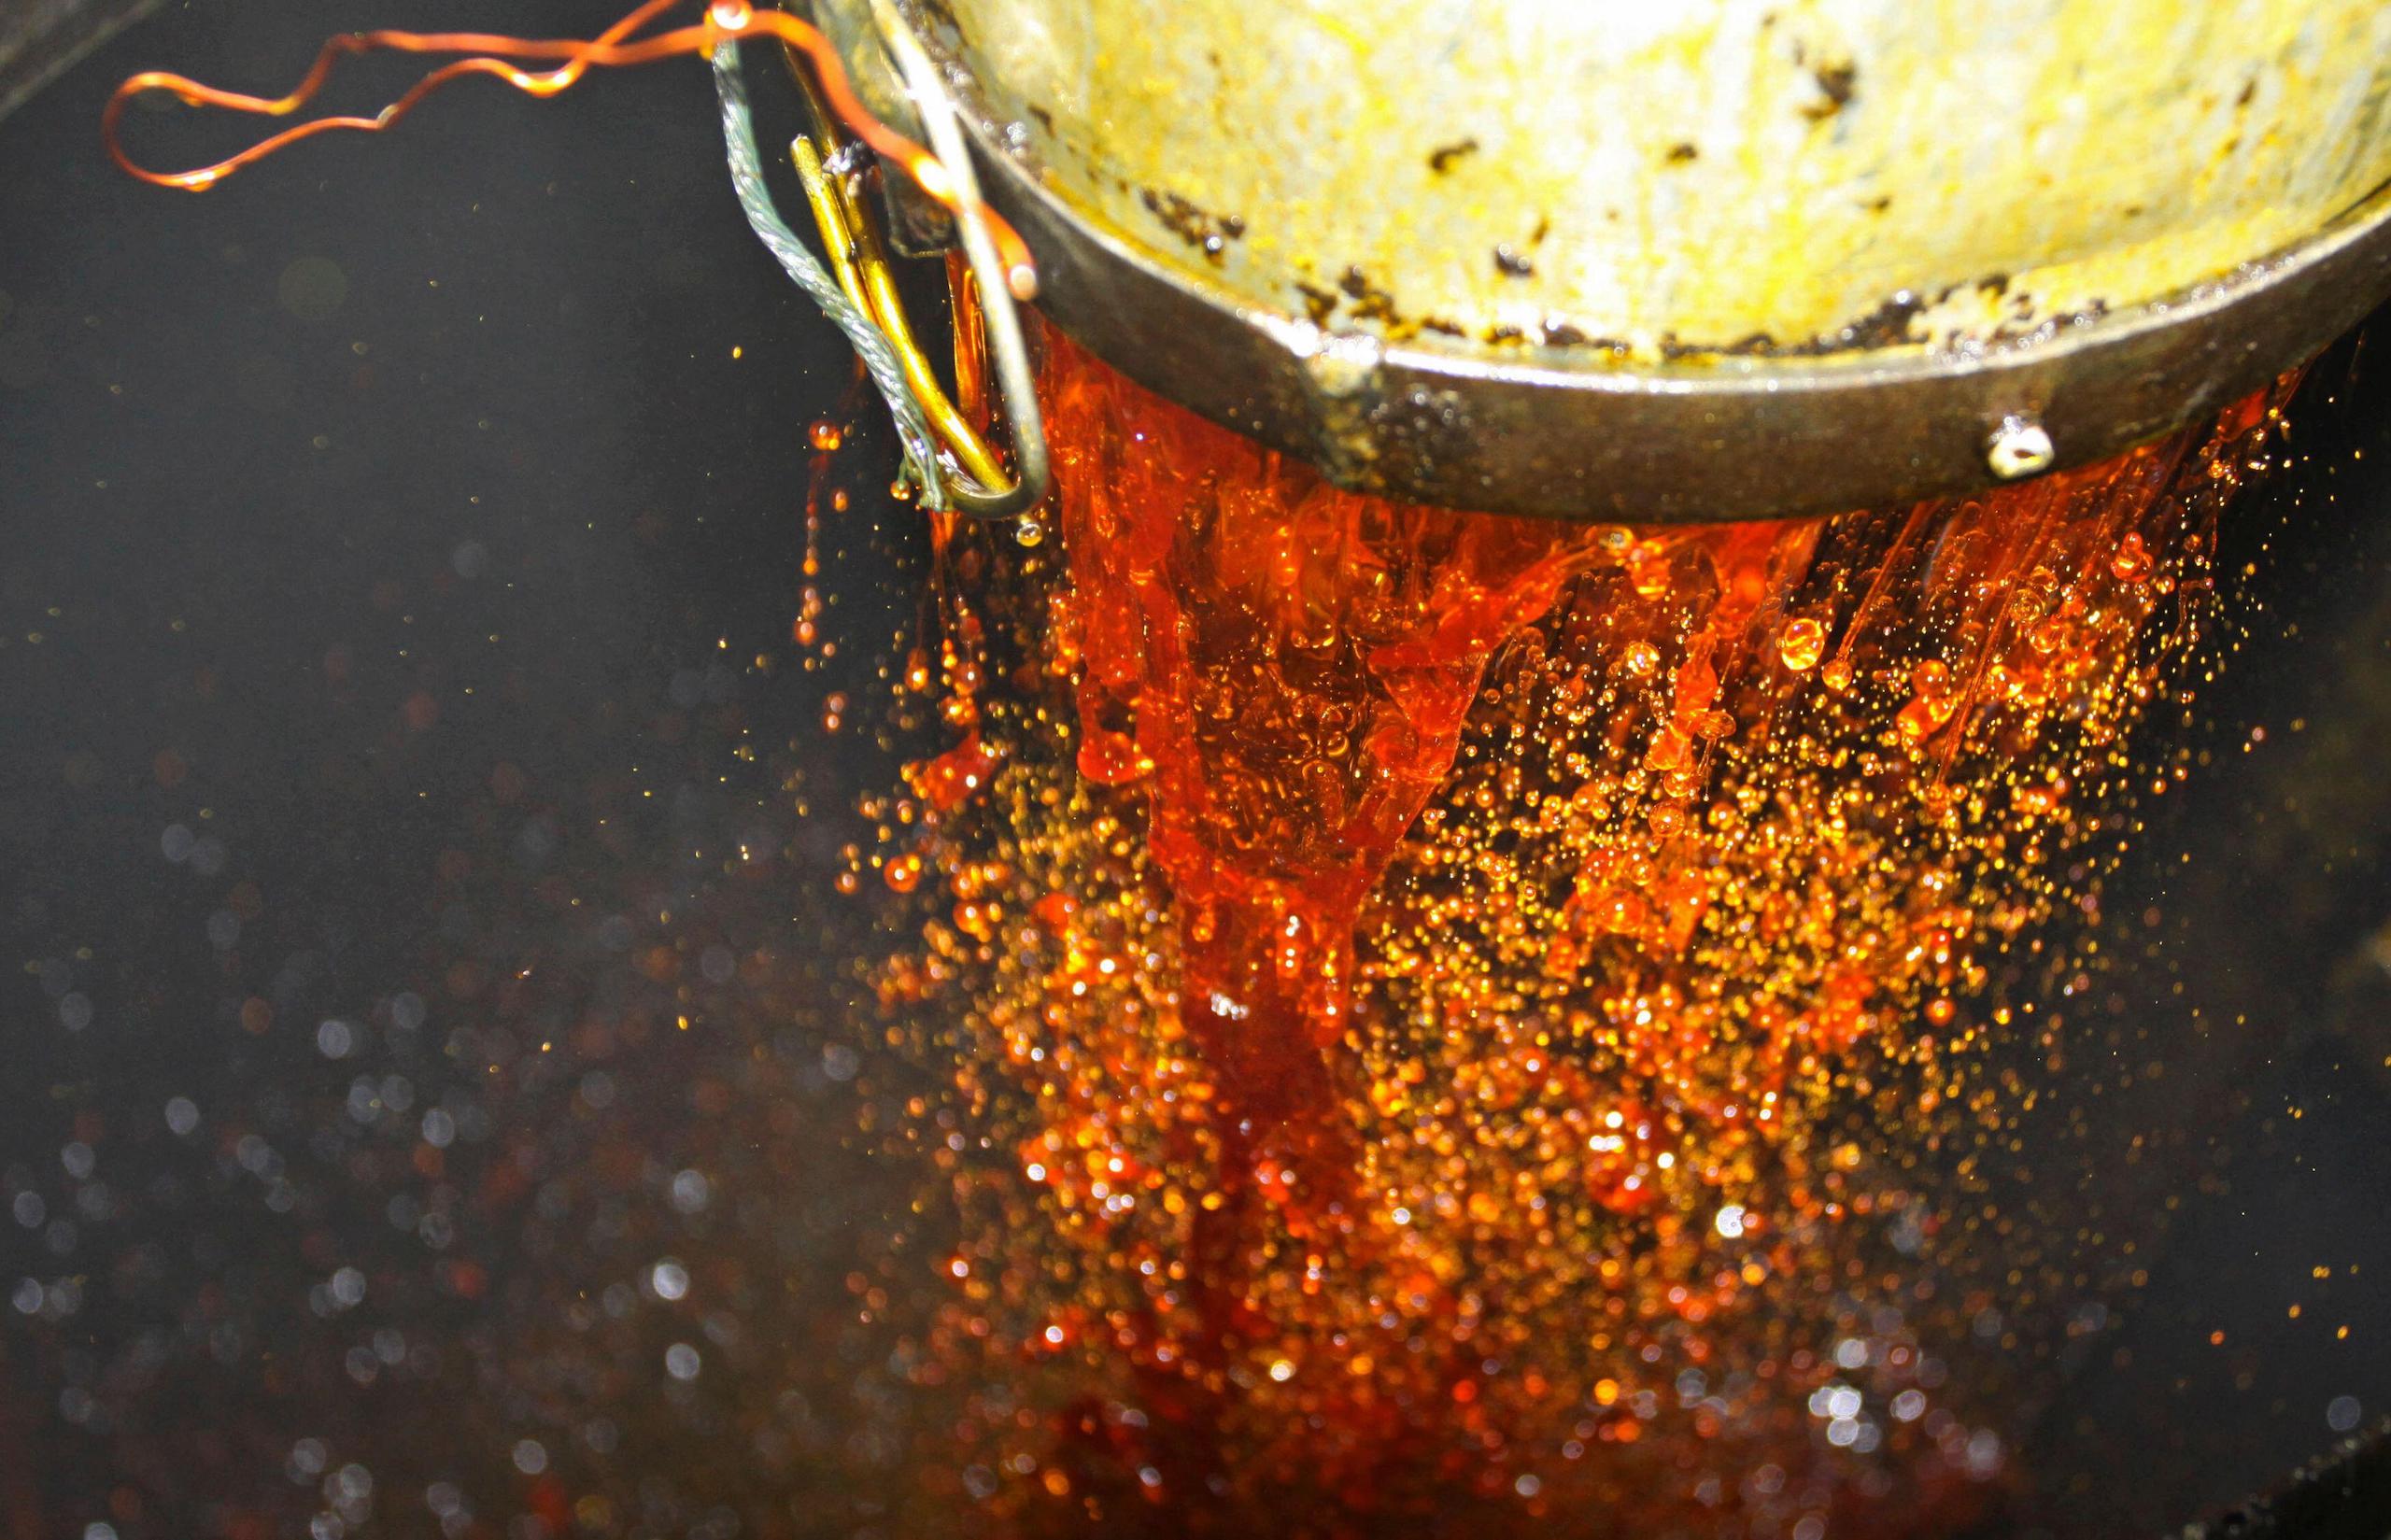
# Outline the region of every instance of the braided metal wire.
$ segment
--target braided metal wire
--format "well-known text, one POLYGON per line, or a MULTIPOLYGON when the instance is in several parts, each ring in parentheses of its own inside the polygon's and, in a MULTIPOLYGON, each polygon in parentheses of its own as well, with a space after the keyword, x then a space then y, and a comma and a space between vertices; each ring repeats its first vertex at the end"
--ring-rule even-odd
POLYGON ((796 285, 841 329, 856 350, 892 416, 911 474, 921 487, 921 505, 936 512, 952 506, 925 415, 907 384, 892 345, 871 318, 851 303, 830 273, 781 218, 765 183, 751 112, 740 67, 738 43, 727 40, 715 49, 713 62, 731 181, 741 207, 755 233, 796 285))

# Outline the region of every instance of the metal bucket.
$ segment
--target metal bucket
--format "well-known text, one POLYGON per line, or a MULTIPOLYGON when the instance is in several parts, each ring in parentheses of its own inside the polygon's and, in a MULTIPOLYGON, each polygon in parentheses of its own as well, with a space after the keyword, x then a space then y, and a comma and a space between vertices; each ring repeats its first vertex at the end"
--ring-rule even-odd
POLYGON ((1213 418, 1319 462, 1342 484, 1428 502, 1564 516, 1682 519, 1822 510, 1959 490, 2107 455, 2186 420, 2307 356, 2391 287, 2391 10, 2370 0, 2123 0, 1969 6, 1915 0, 1601 0, 1499 6, 1445 1, 879 0, 872 21, 914 32, 941 64, 983 158, 991 193, 1040 256, 1049 313, 1111 363, 1213 418))

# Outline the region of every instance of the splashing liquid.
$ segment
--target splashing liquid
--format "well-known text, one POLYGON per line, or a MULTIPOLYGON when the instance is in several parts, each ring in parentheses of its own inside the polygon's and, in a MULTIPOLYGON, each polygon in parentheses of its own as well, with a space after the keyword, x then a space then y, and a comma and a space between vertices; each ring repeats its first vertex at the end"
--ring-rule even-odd
MULTIPOLYGON (((1902 1171, 1902 1151, 1999 1128, 2008 1095, 1977 1068, 1989 1044, 2057 1038, 2054 1013, 1987 999, 2032 963, 2061 912, 2098 913, 2101 870, 2131 798, 2172 784, 2135 770, 2125 735, 2170 686, 2209 615, 2214 516, 2274 414, 2280 391, 2118 459, 1984 496, 1820 519, 1639 530, 1427 510, 1360 496, 1153 397, 1053 338, 1043 390, 1061 490, 1062 573, 987 601, 1010 682, 972 709, 965 746, 914 770, 927 946, 883 973, 890 1040, 910 1033, 1004 1158, 994 1170, 941 1155, 968 1220, 932 1360, 963 1379, 1044 1364, 1053 1442, 995 1432, 987 1469, 1036 1474, 995 1505, 1025 1528, 1070 1527, 1091 1505, 1240 1522, 1300 1488, 1322 1514, 1390 1515, 1456 1500, 1677 1518, 1697 1465, 1726 1481, 1806 1448, 1802 1397, 1827 1394, 1832 1363, 1788 1346, 1814 1278, 1855 1277, 1853 1215, 1941 1224, 1902 1171)), ((1933 1440, 1887 1434, 1908 1503, 1948 1518, 1976 1490, 1966 1424, 1945 1415, 1933 1440)))
POLYGON ((1058 348, 1047 381, 1071 585, 1067 645, 1078 668, 1079 773, 1098 784, 1140 784, 1150 798, 1149 847, 1180 904, 1181 1020, 1218 1080, 1234 1166, 1254 1165, 1266 1191, 1335 1194, 1349 1161, 1324 1058, 1346 1036, 1359 908, 1448 767, 1486 658, 1604 549, 1600 532, 1572 526, 1454 516, 1343 492, 1303 467, 1143 397, 1068 348, 1058 348))
MULTIPOLYGON (((1453 764, 1466 714, 1497 650, 1549 643, 1528 629, 1577 581, 1558 645, 1571 677, 1553 686, 1587 703, 1538 727, 1566 756, 1606 746, 1614 772, 1564 788, 1578 823, 1633 806, 1638 852, 1613 846, 1581 865, 1550 973, 1566 978, 1593 938, 1633 936, 1681 953, 1714 898, 1702 876, 1703 790, 1720 770, 1765 760, 1840 620, 1843 638, 1823 680, 1846 693, 1871 629, 1900 628, 1896 647, 1923 642, 1893 731, 1931 768, 1919 805, 1947 807, 1955 718, 2033 696, 2094 666, 2076 621, 2127 640, 2172 583, 2138 594, 2153 566, 2142 529, 2191 438, 1977 502, 1838 523, 1812 520, 1656 532, 1444 512, 1340 491, 1309 469, 1158 402, 1061 343, 1048 375, 1071 587, 1066 648, 1076 670, 1082 776, 1147 788, 1150 849, 1180 904, 1182 1020, 1219 1080, 1224 1112, 1254 1160, 1333 1196, 1343 1158, 1327 1062, 1347 1037, 1361 907, 1453 764), (1641 753, 1617 764, 1630 736, 1641 753)), ((1847 1038, 1850 1024, 1833 1012, 1820 1030, 1847 1038)), ((1865 997, 1856 975, 1837 997, 1865 997)))

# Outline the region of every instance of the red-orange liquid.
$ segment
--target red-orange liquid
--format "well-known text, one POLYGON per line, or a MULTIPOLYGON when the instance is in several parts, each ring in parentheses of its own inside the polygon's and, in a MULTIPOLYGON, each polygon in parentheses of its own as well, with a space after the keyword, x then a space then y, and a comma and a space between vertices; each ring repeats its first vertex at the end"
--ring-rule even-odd
MULTIPOLYGON (((1934 1225, 1882 1153, 1829 1137, 1838 1107, 1865 1106, 1894 1149, 1998 1116, 1969 1067, 1986 1043, 2048 1029, 1977 998, 2064 908, 2097 905, 2100 845, 2133 770, 2121 738, 2164 690, 2205 615, 2214 516, 2271 404, 2112 461, 1974 499, 1821 519, 1643 530, 1450 513, 1361 497, 1150 396, 1053 338, 1044 394, 1060 483, 1061 586, 1014 601, 1025 655, 1011 685, 950 715, 969 733, 913 778, 932 820, 907 869, 944 883, 927 954, 895 966, 883 995, 908 1020, 951 993, 957 1089, 1014 1161, 969 1198, 995 1224, 955 1260, 965 1281, 940 1340, 1012 1351, 1138 1420, 1058 1407, 1051 1442, 993 1434, 1028 1480, 1009 1510, 1031 1528, 1120 1501, 1235 1523, 1300 1489, 1330 1513, 1392 1514, 1461 1494, 1539 1512, 1640 1489, 1671 1462, 1755 1469, 1804 1424, 1798 1403, 1834 1372, 1761 1327, 1846 1262, 1845 1221, 1874 1213, 1934 1225), (1690 1369, 1747 1387, 1677 1416, 1648 1398, 1690 1369)), ((1886 1422, 1913 1504, 1972 1491, 1965 1439, 1886 1422)), ((1653 1516, 1685 1499, 1673 1476, 1652 1488, 1653 1516)))
MULTIPOLYGON (((1589 863, 1568 902, 1586 921, 1565 930, 1551 971, 1566 975, 1593 937, 1635 936, 1681 951, 1709 897, 1675 839, 1708 762, 1765 742, 1774 717, 1820 662, 1832 617, 1799 612, 1827 521, 1758 522, 1637 536, 1626 528, 1550 523, 1401 505, 1337 489, 1315 473, 1148 396, 1060 343, 1047 379, 1070 576, 1082 776, 1148 790, 1150 846, 1180 905, 1182 1019, 1221 1079, 1224 1111, 1252 1131, 1258 1161, 1336 1143, 1323 1066, 1345 1033, 1360 907, 1452 764, 1460 731, 1490 660, 1582 573, 1606 569, 1572 607, 1571 629, 1655 687, 1603 728, 1648 733, 1641 759, 1653 785, 1647 859, 1589 863)), ((1825 603, 1850 613, 1825 677, 1848 688, 1852 649, 1871 626, 1900 628, 1947 608, 1969 655, 1921 659, 1893 727, 1905 747, 1930 751, 1983 701, 1990 669, 2009 697, 2049 692, 2051 673, 2110 662, 2037 644, 2027 610, 2059 584, 2081 613, 2087 585, 2133 602, 2153 564, 2141 529, 2188 439, 1961 506, 1927 505, 1878 523, 1877 588, 1889 588, 1934 541, 1917 595, 1853 591, 1861 553, 1843 553, 1825 603), (2012 591, 2032 566, 2042 586, 2012 591)), ((1857 970, 1827 980, 1823 1036, 1845 1040, 1875 983, 1857 970)))
POLYGON ((1103 784, 1142 784, 1152 808, 1146 839, 1180 905, 1181 1019, 1219 1079, 1224 1123, 1266 1190, 1335 1192, 1346 1155, 1325 1063, 1344 1034, 1354 965, 1352 936, 1361 903, 1447 768, 1486 658, 1601 550, 1598 533, 1583 527, 1452 516, 1340 492, 1307 469, 1142 397, 1062 346, 1048 377, 1079 671, 1080 774, 1103 784))

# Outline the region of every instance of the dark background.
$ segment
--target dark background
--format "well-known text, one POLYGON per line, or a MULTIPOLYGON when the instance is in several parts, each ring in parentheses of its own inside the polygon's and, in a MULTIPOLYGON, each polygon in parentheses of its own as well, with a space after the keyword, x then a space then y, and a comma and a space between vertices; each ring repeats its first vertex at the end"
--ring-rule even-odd
MULTIPOLYGON (((332 29, 386 24, 586 35, 606 20, 574 6, 389 4, 173 8, 130 30, 0 125, 0 1206, 32 1194, 32 1224, 0 1213, 0 1292, 49 1284, 32 1316, 0 1301, 0 1535, 296 1533, 370 1477, 373 1533, 439 1533, 426 1487, 450 1480, 487 1535, 586 1489, 582 1469, 617 1466, 615 1533, 855 1533, 883 1507, 876 1427, 903 1414, 813 1309, 855 1316, 841 1279, 889 1246, 878 1224, 913 1178, 855 1155, 853 1102, 821 1057, 867 920, 827 891, 856 789, 895 784, 888 756, 818 728, 828 694, 860 687, 915 610, 914 524, 865 486, 823 542, 840 657, 810 672, 793 646, 809 426, 841 397, 851 356, 749 235, 729 193, 709 73, 690 60, 594 80, 548 104, 477 80, 443 94, 394 134, 320 141, 200 197, 137 185, 106 162, 96 122, 113 83, 145 65, 278 93, 332 29), (439 1171, 409 1157, 435 1110, 456 1130, 439 1171), (678 1339, 708 1353, 699 1382, 668 1383, 661 1356, 678 1339), (646 1280, 672 1255, 699 1280, 675 1309, 646 1280), (326 1309, 321 1294, 345 1265, 370 1279, 362 1306, 326 1309), (853 1404, 790 1410, 787 1397, 828 1382, 853 1404), (514 1456, 524 1437, 553 1450, 537 1479, 514 1456), (711 1179, 700 1209, 673 1183, 687 1169, 711 1179), (325 1020, 349 1026, 343 1058, 320 1051, 325 1020), (176 1096, 200 1113, 188 1136, 165 1122, 176 1096)), ((246 143, 255 121, 134 110, 128 136, 161 163, 191 163, 246 143)), ((353 64, 328 100, 370 110, 415 78, 419 62, 353 64)), ((881 442, 856 457, 884 486, 895 460, 881 442)))
MULTIPOLYGON (((316 140, 199 197, 138 186, 105 162, 95 124, 116 79, 161 64, 253 92, 285 90, 330 30, 385 24, 583 35, 603 19, 567 5, 278 2, 174 8, 134 27, 0 124, 0 1535, 267 1535, 343 1512, 348 1533, 440 1533, 433 1481, 450 1482, 493 1534, 527 1513, 565 1533, 543 1474, 610 1464, 633 1473, 608 1521, 669 1533, 875 1533, 904 1478, 870 1440, 904 1416, 807 1321, 834 1313, 847 1267, 891 1243, 903 1181, 851 1149, 821 1053, 864 924, 823 893, 854 791, 888 783, 886 754, 815 729, 828 690, 856 687, 913 615, 920 555, 904 515, 868 496, 825 540, 840 657, 810 672, 791 646, 808 421, 833 409, 848 356, 749 237, 729 192, 708 79, 691 61, 593 79, 552 103, 467 82, 386 135, 316 140), (721 1306, 606 1317, 571 1351, 540 1335, 671 1253, 724 1255, 721 1306), (663 1384, 657 1355, 684 1338, 710 1356, 693 1385, 663 1384), (432 1110, 455 1130, 446 1169, 409 1164, 432 1110), (783 1386, 828 1378, 856 1389, 790 1411, 783 1386), (361 1306, 327 1294, 344 1266, 367 1279, 361 1306), (787 1422, 769 1437, 740 1414, 761 1404, 787 1422)), ((2243 641, 2191 730, 2212 760, 2158 811, 2110 907, 2138 917, 2117 1063, 2144 1046, 2181 1072, 2103 1112, 2168 1126, 2165 1189, 2181 1207, 2137 1304, 2052 1354, 2057 1392, 2018 1413, 2029 1531, 2150 1533, 2272 1482, 2333 1442, 2331 1403, 2391 1411, 2391 1031, 2384 1027, 2391 779, 2391 386, 2347 343, 2311 375, 2285 469, 2228 515, 2223 568, 2243 641)), ((183 165, 241 143, 248 123, 134 111, 135 153, 183 165)), ((331 102, 380 103, 417 66, 351 64, 331 102)), ((2046 1179, 2060 1214, 2115 1185, 2095 1170, 2046 1179)))

